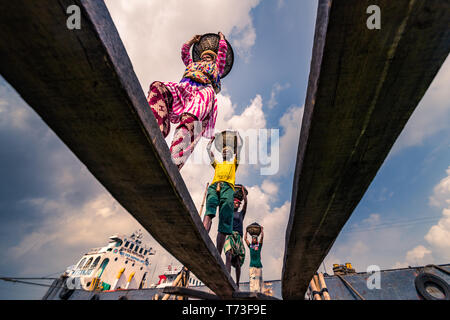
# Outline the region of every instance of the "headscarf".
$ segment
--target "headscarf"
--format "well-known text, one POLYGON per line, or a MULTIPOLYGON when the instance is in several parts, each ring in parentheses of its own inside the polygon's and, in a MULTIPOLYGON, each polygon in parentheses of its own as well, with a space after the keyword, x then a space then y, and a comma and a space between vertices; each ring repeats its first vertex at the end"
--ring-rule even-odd
POLYGON ((214 51, 210 50, 206 50, 202 52, 200 57, 201 57, 202 59, 203 55, 208 54, 212 56, 214 60, 217 59, 217 55, 214 51))

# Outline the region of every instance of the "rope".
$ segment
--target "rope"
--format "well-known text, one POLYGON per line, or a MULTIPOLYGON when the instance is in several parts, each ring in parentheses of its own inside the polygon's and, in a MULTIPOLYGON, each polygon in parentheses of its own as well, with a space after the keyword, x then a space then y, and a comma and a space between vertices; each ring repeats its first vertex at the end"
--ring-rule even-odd
POLYGON ((362 300, 366 300, 355 288, 340 275, 337 275, 337 277, 339 277, 346 286, 352 291, 362 300))
POLYGON ((5 279, 22 280, 55 280, 59 278, 40 277, 0 277, 1 280, 5 279))
POLYGON ((447 270, 437 265, 431 264, 430 264, 425 267, 433 267, 447 274, 448 275, 450 275, 450 272, 447 270))
POLYGON ((44 284, 32 282, 19 280, 11 278, 0 277, 0 280, 17 283, 27 284, 32 285, 48 287, 53 287, 58 288, 56 287, 65 288, 62 286, 56 286, 44 284))

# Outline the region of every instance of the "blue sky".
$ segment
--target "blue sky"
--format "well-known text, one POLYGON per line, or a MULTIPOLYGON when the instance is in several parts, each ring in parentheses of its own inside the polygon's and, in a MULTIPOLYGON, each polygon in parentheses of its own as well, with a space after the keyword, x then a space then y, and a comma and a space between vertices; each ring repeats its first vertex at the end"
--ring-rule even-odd
MULTIPOLYGON (((222 31, 232 44, 236 55, 233 70, 223 81, 223 90, 219 97, 219 112, 217 129, 257 129, 272 128, 280 130, 280 171, 274 176, 260 176, 258 166, 244 165, 237 171, 237 181, 249 187, 249 208, 245 224, 257 221, 265 226, 266 242, 262 258, 265 279, 280 279, 285 229, 290 207, 293 168, 295 160, 310 63, 317 1, 277 0, 184 1, 108 0, 107 4, 145 93, 152 80, 178 81, 184 69, 179 54, 182 43, 195 34, 222 31)), ((140 226, 109 194, 6 82, 0 78, 0 203, 3 222, 0 228, 0 276, 41 276, 61 271, 78 260, 85 250, 105 244, 108 236, 114 233, 130 233, 140 226)), ((432 263, 448 263, 450 259, 450 142, 450 96, 447 89, 450 81, 450 67, 447 61, 416 110, 363 198, 336 241, 325 261, 329 273, 332 263, 352 262, 358 271, 364 271, 368 265, 376 264, 383 268, 432 263)), ((214 173, 208 165, 188 163, 181 172, 195 203, 199 208, 206 182, 210 182, 214 173)), ((0 282, 0 299, 40 299, 46 288, 0 282)), ((175 260, 146 233, 146 239, 156 247, 157 274, 168 263, 175 260)), ((248 281, 248 259, 242 274, 242 281, 248 281)), ((203 138, 195 152, 203 152, 207 142, 203 138)), ((210 236, 215 240, 215 221, 210 236)))

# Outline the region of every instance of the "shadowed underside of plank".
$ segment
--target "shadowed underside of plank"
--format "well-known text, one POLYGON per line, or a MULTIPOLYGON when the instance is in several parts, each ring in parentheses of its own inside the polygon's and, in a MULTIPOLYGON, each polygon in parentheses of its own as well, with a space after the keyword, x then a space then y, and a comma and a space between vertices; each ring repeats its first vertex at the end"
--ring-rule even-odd
POLYGON ((219 296, 230 297, 237 287, 227 272, 219 254, 202 225, 196 209, 182 178, 172 161, 166 143, 159 130, 118 33, 103 1, 91 0, 39 1, 2 1, 0 8, 0 73, 17 91, 120 204, 167 250, 219 296), (79 5, 82 14, 80 30, 70 30, 66 27, 67 9, 72 4, 79 5))
POLYGON ((351 0, 319 0, 312 58, 294 179, 291 211, 287 229, 282 281, 283 299, 303 299, 311 279, 331 247, 339 233, 364 194, 406 123, 448 55, 450 43, 450 6, 448 0, 377 0, 371 1, 351 0), (381 9, 381 30, 369 30, 366 25, 367 17, 366 10, 369 5, 378 5, 381 9))

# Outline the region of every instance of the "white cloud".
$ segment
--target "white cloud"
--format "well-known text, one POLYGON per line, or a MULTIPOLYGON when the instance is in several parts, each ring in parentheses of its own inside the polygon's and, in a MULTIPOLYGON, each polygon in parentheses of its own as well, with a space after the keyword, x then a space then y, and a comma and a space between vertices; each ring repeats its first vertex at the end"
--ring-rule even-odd
POLYGON ((241 115, 235 115, 228 120, 227 124, 230 129, 238 130, 257 129, 266 128, 266 122, 265 115, 262 109, 263 105, 261 96, 258 93, 255 98, 251 102, 250 106, 245 109, 241 115))
POLYGON ((450 165, 446 171, 447 175, 447 176, 439 182, 439 184, 435 186, 433 192, 432 196, 430 196, 429 201, 430 205, 438 207, 446 206, 450 206, 450 165))
POLYGON ((447 251, 447 256, 450 256, 450 208, 444 208, 443 211, 443 217, 439 220, 437 224, 431 227, 427 234, 426 233, 425 239, 430 245, 447 251))
POLYGON ((431 206, 443 207, 442 213, 442 217, 437 224, 432 226, 426 234, 424 238, 428 245, 427 247, 420 245, 409 251, 406 255, 406 262, 400 263, 399 261, 398 265, 410 264, 414 262, 427 263, 433 263, 433 261, 446 262, 450 259, 450 166, 446 171, 447 175, 434 187, 433 192, 429 199, 431 206), (414 261, 415 258, 418 261, 414 261))
POLYGON ((56 199, 26 199, 21 203, 29 203, 34 210, 41 212, 46 216, 45 223, 40 226, 37 226, 31 234, 27 235, 15 246, 10 249, 11 254, 16 258, 22 255, 31 253, 30 251, 38 252, 42 250, 44 245, 50 242, 57 242, 61 247, 70 246, 89 246, 98 239, 106 239, 111 235, 118 232, 117 227, 119 225, 122 233, 130 232, 139 225, 108 193, 100 193, 93 199, 85 203, 80 207, 67 203, 63 197, 56 199), (33 246, 29 245, 33 242, 33 246))
POLYGON ((200 0, 185 1, 171 0, 158 1, 138 0, 107 0, 106 4, 127 50, 141 84, 146 93, 151 82, 156 80, 169 81, 178 81, 185 68, 180 57, 181 46, 195 34, 223 32, 232 45, 235 52, 240 58, 249 55, 256 40, 256 34, 250 12, 254 8, 259 4, 259 0, 234 0, 222 1, 200 0))
POLYGON ((31 127, 30 122, 32 118, 29 108, 23 102, 9 85, 0 85, 0 97, 3 97, 7 99, 0 99, 0 128, 9 128, 15 130, 26 131, 31 127))
POLYGON ((304 107, 292 106, 285 113, 280 120, 280 124, 284 131, 283 135, 280 139, 280 174, 286 174, 292 171, 294 167, 297 155, 298 148, 299 144, 300 132, 302 122, 304 107))
POLYGON ((280 83, 275 83, 272 88, 271 95, 270 99, 268 103, 268 107, 269 109, 273 109, 278 103, 276 100, 277 95, 282 91, 289 88, 290 87, 290 83, 287 83, 283 85, 278 84, 280 83))
POLYGON ((447 176, 442 179, 433 189, 433 194, 430 198, 430 205, 435 206, 442 207, 442 217, 437 224, 431 227, 425 236, 425 240, 429 243, 433 251, 433 254, 440 258, 439 260, 446 260, 450 259, 450 166, 446 171, 447 176))
POLYGON ((397 140, 390 154, 395 154, 405 148, 418 145, 422 145, 426 139, 448 128, 450 117, 450 90, 447 89, 450 82, 450 59, 448 58, 444 63, 416 109, 406 125, 403 131, 397 140))
POLYGON ((367 225, 371 226, 376 225, 380 223, 380 214, 377 214, 373 213, 375 214, 370 214, 368 218, 364 219, 362 222, 367 225))
POLYGON ((396 268, 404 268, 410 266, 416 266, 425 265, 431 263, 433 259, 431 250, 430 250, 422 245, 420 245, 410 250, 406 253, 405 261, 403 262, 396 262, 393 267, 396 268))
POLYGON ((269 180, 264 180, 261 186, 261 189, 266 193, 273 197, 277 195, 279 188, 279 186, 275 183, 269 180))

